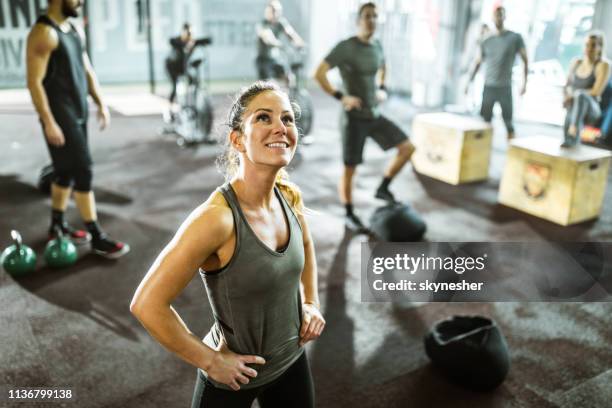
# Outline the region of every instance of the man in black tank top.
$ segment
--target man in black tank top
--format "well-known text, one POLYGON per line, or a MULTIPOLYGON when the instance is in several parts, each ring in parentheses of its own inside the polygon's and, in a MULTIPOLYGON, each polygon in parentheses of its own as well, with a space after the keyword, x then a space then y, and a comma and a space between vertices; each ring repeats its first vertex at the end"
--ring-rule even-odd
POLYGON ((101 98, 97 79, 84 48, 84 34, 68 20, 77 16, 83 0, 49 0, 48 13, 39 18, 28 36, 27 49, 27 80, 33 103, 39 116, 54 169, 55 175, 52 185, 52 214, 49 234, 52 238, 58 229, 78 243, 91 242, 93 252, 108 258, 117 258, 130 251, 127 244, 113 240, 99 228, 94 197, 92 190, 92 162, 87 139, 87 128, 88 110, 87 95, 91 95, 98 108, 98 117, 101 129, 105 128, 110 120, 109 112, 101 98), (88 231, 72 229, 64 219, 64 214, 73 187, 77 206, 88 231))

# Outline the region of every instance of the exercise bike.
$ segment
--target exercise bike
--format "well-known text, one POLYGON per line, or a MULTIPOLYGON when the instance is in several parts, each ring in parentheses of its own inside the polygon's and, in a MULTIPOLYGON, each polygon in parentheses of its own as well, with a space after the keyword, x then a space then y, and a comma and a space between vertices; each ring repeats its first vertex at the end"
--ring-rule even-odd
MULTIPOLYGON (((186 63, 185 73, 179 77, 177 84, 177 101, 180 108, 175 112, 171 111, 164 115, 166 126, 163 131, 164 134, 174 134, 178 145, 182 147, 194 146, 202 143, 211 144, 217 143, 212 135, 212 128, 214 112, 209 90, 210 86, 210 77, 208 59, 204 54, 200 58, 190 59, 186 63)), ((212 41, 208 38, 197 40, 195 47, 209 45, 212 41)))
POLYGON ((301 109, 301 113, 296 122, 298 127, 303 144, 309 144, 313 141, 312 136, 307 137, 312 129, 314 110, 311 96, 306 88, 306 84, 303 75, 305 53, 303 49, 291 49, 291 51, 285 51, 289 68, 288 75, 288 92, 290 100, 298 104, 301 109))
POLYGON ((312 129, 314 109, 311 96, 306 87, 305 81, 302 73, 304 68, 305 52, 303 48, 297 49, 288 45, 283 47, 275 47, 275 60, 281 67, 285 74, 271 79, 278 83, 280 87, 286 91, 291 101, 299 105, 302 113, 296 119, 296 125, 298 129, 300 137, 299 139, 301 144, 307 145, 313 143, 313 137, 308 135, 312 129))

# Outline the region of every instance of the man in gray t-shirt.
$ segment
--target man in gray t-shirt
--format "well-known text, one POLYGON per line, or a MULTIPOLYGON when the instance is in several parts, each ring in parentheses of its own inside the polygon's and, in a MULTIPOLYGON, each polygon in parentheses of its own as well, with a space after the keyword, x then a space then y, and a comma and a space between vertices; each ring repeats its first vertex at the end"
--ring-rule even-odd
POLYGON ((377 190, 375 197, 391 202, 396 201, 388 188, 392 179, 402 168, 412 155, 414 148, 407 136, 398 126, 380 114, 378 104, 386 98, 385 85, 385 63, 382 46, 379 41, 373 38, 376 29, 377 15, 375 3, 364 3, 358 11, 358 34, 337 44, 320 64, 316 71, 315 78, 324 90, 342 103, 344 110, 341 119, 341 125, 344 169, 339 188, 340 198, 346 208, 346 216, 345 221, 348 228, 357 232, 367 232, 366 228, 358 217, 353 213, 352 196, 353 177, 357 165, 363 161, 363 149, 367 138, 371 137, 385 150, 397 147, 397 154, 385 171, 383 180, 377 190), (327 72, 336 67, 340 70, 344 91, 337 90, 328 80, 327 72), (379 78, 378 86, 376 80, 377 74, 379 78))
POLYGON ((330 68, 338 67, 342 79, 345 92, 350 95, 360 98, 362 107, 348 111, 348 115, 365 119, 374 119, 380 115, 376 93, 378 87, 376 83, 376 74, 385 67, 384 55, 381 43, 378 39, 373 39, 368 43, 363 43, 356 35, 340 42, 324 57, 330 68))
POLYGON ((470 83, 483 62, 485 66, 485 80, 481 110, 481 115, 485 121, 490 122, 492 118, 493 106, 498 101, 502 109, 502 116, 508 132, 508 139, 512 139, 514 135, 514 129, 512 121, 513 110, 512 95, 512 71, 516 55, 520 56, 524 64, 524 78, 521 95, 525 93, 527 81, 528 61, 524 42, 520 34, 504 29, 505 10, 502 6, 495 8, 493 17, 497 31, 481 42, 480 53, 470 78, 470 83))

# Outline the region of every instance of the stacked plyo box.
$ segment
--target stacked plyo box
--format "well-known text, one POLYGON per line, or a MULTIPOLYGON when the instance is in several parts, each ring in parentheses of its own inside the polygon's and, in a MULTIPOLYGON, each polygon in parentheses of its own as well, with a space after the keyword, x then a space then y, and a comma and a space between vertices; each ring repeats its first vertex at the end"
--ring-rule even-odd
POLYGON ((416 150, 412 157, 412 162, 417 172, 454 185, 488 179, 488 175, 492 138, 492 129, 490 125, 482 121, 472 118, 449 113, 429 113, 417 115, 413 121, 413 137, 416 150))
POLYGON ((598 217, 601 211, 607 180, 608 171, 612 154, 605 150, 582 145, 569 149, 561 148, 559 139, 542 136, 520 138, 512 141, 507 156, 498 198, 499 202, 505 205, 564 226, 577 223, 598 217))

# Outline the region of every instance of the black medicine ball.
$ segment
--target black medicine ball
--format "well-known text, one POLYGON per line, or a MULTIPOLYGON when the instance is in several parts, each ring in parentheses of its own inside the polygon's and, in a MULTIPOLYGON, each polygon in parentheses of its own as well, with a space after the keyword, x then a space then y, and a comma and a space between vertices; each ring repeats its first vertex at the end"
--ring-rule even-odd
POLYGON ((408 205, 400 203, 395 203, 377 208, 370 218, 370 230, 379 238, 385 241, 394 242, 407 242, 420 241, 426 230, 426 225, 420 215, 408 205))
POLYGON ((429 333, 424 338, 425 349, 434 366, 450 380, 460 385, 473 390, 484 391, 493 389, 502 383, 507 376, 510 366, 510 361, 508 347, 505 339, 499 328, 494 321, 488 318, 479 316, 454 316, 449 319, 437 322, 429 333))

